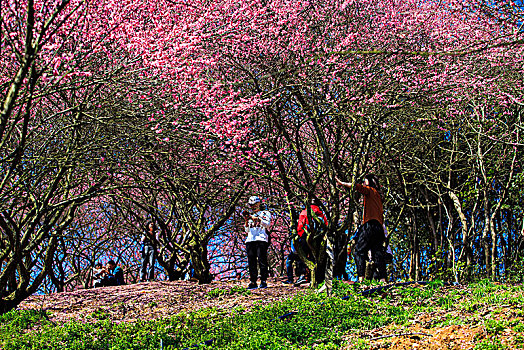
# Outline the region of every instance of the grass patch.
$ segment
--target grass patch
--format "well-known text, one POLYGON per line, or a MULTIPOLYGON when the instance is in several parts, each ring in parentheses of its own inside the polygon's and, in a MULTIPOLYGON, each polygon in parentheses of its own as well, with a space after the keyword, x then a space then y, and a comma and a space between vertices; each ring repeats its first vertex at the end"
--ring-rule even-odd
POLYGON ((314 347, 318 349, 339 349, 343 344, 343 336, 351 330, 358 329, 368 330, 391 323, 405 320, 406 309, 389 305, 386 301, 361 297, 355 294, 352 289, 340 284, 336 290, 337 295, 353 294, 346 301, 338 297, 326 298, 311 292, 300 294, 291 299, 265 306, 257 305, 248 313, 236 312, 227 315, 223 311, 215 309, 203 309, 196 312, 179 314, 167 319, 118 324, 105 319, 102 313, 91 319, 93 323, 71 322, 61 325, 55 325, 47 321, 44 313, 36 313, 32 311, 20 311, 6 315, 0 329, 0 348, 5 350, 20 349, 159 349, 161 341, 165 349, 183 348, 213 339, 213 349, 298 349, 314 347), (286 320, 279 320, 278 317, 294 310, 298 315, 286 320))
POLYGON ((475 345, 474 350, 502 350, 507 349, 507 346, 503 345, 499 339, 486 339, 475 345))
POLYGON ((251 291, 246 289, 246 288, 239 286, 233 286, 232 288, 226 289, 216 288, 208 292, 207 293, 206 295, 211 298, 218 298, 226 296, 235 295, 248 295, 252 294, 251 291))
MULTIPOLYGON (((5 350, 16 349, 160 349, 160 344, 166 349, 181 349, 213 340, 212 349, 338 349, 345 346, 355 349, 369 348, 368 341, 359 338, 358 334, 391 325, 400 329, 411 326, 416 316, 424 312, 454 310, 455 317, 449 313, 432 326, 443 326, 470 322, 465 318, 456 316, 461 309, 475 312, 482 309, 490 301, 490 308, 511 305, 520 300, 521 287, 505 287, 484 282, 470 286, 467 290, 442 288, 438 283, 422 287, 418 286, 395 287, 385 294, 362 298, 354 285, 334 281, 334 298, 328 298, 310 291, 298 294, 290 299, 263 306, 256 303, 248 313, 242 308, 227 310, 208 308, 192 312, 180 313, 169 318, 129 323, 116 323, 109 320, 103 310, 98 310, 83 322, 78 321, 57 325, 49 321, 46 313, 32 310, 26 311, 12 311, 0 317, 0 348, 5 350), (278 317, 290 312, 296 312, 295 316, 282 320, 278 317)), ((520 321, 489 318, 485 320, 486 333, 491 337, 477 344, 475 349, 505 349, 503 344, 491 339, 500 336, 507 329, 523 332, 520 321)), ((236 294, 249 295, 250 291, 239 286, 229 289, 214 289, 207 294, 208 298, 218 298, 236 294)))

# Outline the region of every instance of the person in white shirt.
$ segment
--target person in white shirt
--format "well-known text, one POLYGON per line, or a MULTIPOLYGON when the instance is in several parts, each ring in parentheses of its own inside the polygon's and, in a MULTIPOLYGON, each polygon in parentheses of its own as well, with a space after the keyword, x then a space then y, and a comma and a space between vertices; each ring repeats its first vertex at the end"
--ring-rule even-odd
POLYGON ((259 266, 261 279, 259 288, 267 288, 268 266, 267 258, 268 240, 268 234, 267 230, 271 223, 271 214, 269 211, 260 209, 260 199, 256 196, 250 196, 248 203, 250 210, 244 212, 244 226, 247 234, 246 243, 250 281, 248 289, 253 289, 257 288, 258 270, 259 266))
POLYGON ((92 271, 93 281, 93 287, 99 287, 104 286, 102 282, 104 278, 107 273, 107 271, 102 265, 102 263, 98 262, 97 262, 94 267, 92 271))

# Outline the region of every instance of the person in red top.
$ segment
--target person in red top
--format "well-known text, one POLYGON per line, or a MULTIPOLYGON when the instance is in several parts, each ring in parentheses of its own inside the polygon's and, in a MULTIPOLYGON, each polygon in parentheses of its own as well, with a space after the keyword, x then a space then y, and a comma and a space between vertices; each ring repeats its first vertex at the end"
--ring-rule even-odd
MULTIPOLYGON (((308 211, 306 207, 300 214, 299 217, 297 228, 297 234, 301 237, 302 237, 304 233, 308 223, 307 211, 308 211)), ((317 204, 316 200, 313 200, 311 206, 311 211, 321 218, 326 226, 328 225, 328 221, 325 215, 322 211, 317 204)))
MULTIPOLYGON (((354 248, 354 254, 357 270, 357 275, 360 282, 364 280, 366 263, 369 258, 368 251, 371 251, 372 258, 376 265, 379 280, 385 282, 386 278, 386 266, 384 256, 384 248, 385 236, 383 226, 384 222, 382 200, 379 190, 379 183, 377 178, 372 173, 365 176, 363 184, 355 184, 354 188, 364 196, 363 203, 364 208, 363 223, 359 228, 356 235, 356 242, 354 248)), ((336 178, 337 184, 349 188, 353 187, 353 184, 344 182, 336 178)))
MULTIPOLYGON (((307 231, 309 222, 308 217, 308 210, 307 205, 299 215, 297 226, 297 233, 299 237, 297 242, 300 246, 305 254, 307 259, 314 260, 311 250, 304 234, 307 231)), ((322 220, 325 226, 327 227, 328 221, 326 216, 319 207, 320 203, 318 199, 313 198, 310 203, 311 215, 315 215, 322 220)), ((300 276, 297 281, 294 285, 297 286, 304 283, 307 283, 308 280, 305 274, 300 276)), ((314 237, 308 237, 311 239, 314 237)))

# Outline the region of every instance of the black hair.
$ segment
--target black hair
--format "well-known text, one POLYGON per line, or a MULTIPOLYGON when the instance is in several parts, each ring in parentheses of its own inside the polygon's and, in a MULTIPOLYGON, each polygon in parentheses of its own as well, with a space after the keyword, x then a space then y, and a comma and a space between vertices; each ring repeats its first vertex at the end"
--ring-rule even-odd
POLYGON ((367 179, 369 183, 369 186, 374 188, 377 190, 381 189, 380 188, 379 182, 377 177, 373 174, 367 174, 365 177, 365 179, 367 179))
POLYGON ((148 229, 150 225, 153 225, 153 229, 156 229, 156 224, 154 220, 151 219, 146 222, 146 226, 148 229))
POLYGON ((96 262, 94 266, 97 267, 102 267, 102 263, 101 262, 97 262, 97 264, 96 262))
POLYGON ((116 265, 115 261, 111 259, 111 260, 108 261, 107 264, 112 265, 116 265))

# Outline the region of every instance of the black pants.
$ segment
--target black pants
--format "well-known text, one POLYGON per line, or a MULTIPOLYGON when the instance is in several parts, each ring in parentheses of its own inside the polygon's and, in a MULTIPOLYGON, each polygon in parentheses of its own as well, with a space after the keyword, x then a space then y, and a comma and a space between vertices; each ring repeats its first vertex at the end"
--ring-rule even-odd
POLYGON ((260 268, 261 281, 266 281, 268 276, 268 267, 267 256, 268 242, 260 241, 254 241, 252 242, 248 242, 246 243, 250 280, 252 283, 256 283, 258 276, 258 272, 257 261, 260 268))
POLYGON ((356 264, 358 277, 365 277, 365 270, 366 262, 368 259, 368 251, 371 250, 372 258, 377 268, 377 275, 378 279, 385 279, 387 275, 386 270, 386 266, 384 258, 384 246, 385 238, 383 226, 376 220, 371 220, 360 226, 357 232, 356 243, 354 249, 354 256, 356 264))
POLYGON ((101 286, 117 286, 118 284, 118 283, 117 279, 113 276, 105 276, 102 280, 101 282, 101 286))
POLYGON ((302 261, 297 253, 291 252, 290 252, 286 260, 286 267, 287 277, 288 281, 293 281, 294 276, 293 271, 293 262, 296 262, 296 272, 297 276, 300 276, 305 274, 306 268, 305 264, 302 261))
POLYGON ((302 237, 298 237, 295 244, 301 247, 306 259, 312 261, 314 260, 313 255, 311 249, 306 240, 306 237, 303 235, 302 237))

